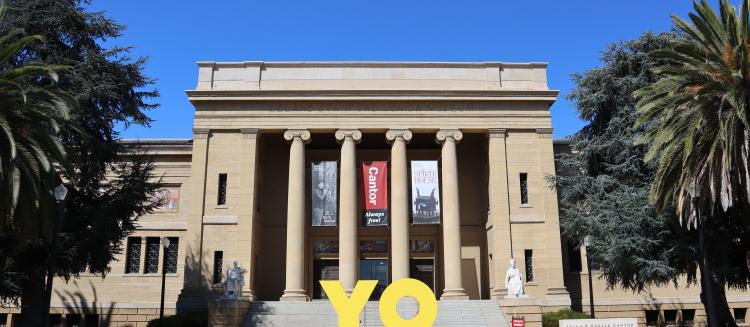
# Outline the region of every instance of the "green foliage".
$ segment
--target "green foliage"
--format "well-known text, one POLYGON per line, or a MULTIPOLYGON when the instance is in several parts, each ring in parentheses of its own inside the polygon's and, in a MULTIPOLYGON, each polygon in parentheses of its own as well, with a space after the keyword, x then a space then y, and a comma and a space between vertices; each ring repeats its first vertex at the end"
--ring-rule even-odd
MULTIPOLYGON (((58 74, 56 85, 74 98, 76 103, 75 109, 71 111, 71 121, 83 134, 62 128, 59 140, 68 157, 70 168, 64 172, 64 179, 68 182, 69 193, 64 205, 65 215, 57 244, 56 275, 66 278, 76 277, 82 270, 105 275, 109 269, 109 264, 122 249, 121 240, 134 230, 135 221, 139 216, 149 212, 158 204, 149 199, 159 186, 152 173, 153 166, 138 148, 127 148, 118 141, 118 126, 147 125, 151 122, 145 112, 157 106, 148 101, 158 96, 158 92, 147 89, 153 81, 143 74, 144 58, 130 58, 128 48, 104 46, 120 35, 125 28, 100 13, 85 11, 82 6, 89 1, 69 0, 5 0, 9 12, 0 22, 0 34, 22 29, 28 33, 41 35, 45 42, 30 43, 23 51, 8 59, 8 67, 19 67, 34 64, 69 67, 58 74)), ((44 273, 47 263, 43 259, 49 251, 49 241, 40 238, 24 241, 19 235, 35 234, 29 232, 41 227, 33 223, 28 223, 20 226, 22 233, 0 233, 0 299, 13 301, 26 296, 44 273)), ((51 221, 51 209, 42 207, 37 211, 15 211, 16 221, 33 222, 35 216, 51 221)), ((33 298, 28 305, 44 305, 33 298)))
MULTIPOLYGON (((208 326, 208 317, 207 312, 203 311, 190 311, 188 312, 182 313, 172 316, 166 316, 164 320, 164 327, 203 327, 208 326)), ((159 327, 159 317, 148 322, 147 326, 152 327, 159 327)))
MULTIPOLYGON (((0 233, 21 232, 22 226, 29 222, 16 220, 16 209, 20 209, 24 212, 34 212, 40 209, 41 203, 49 198, 49 191, 56 181, 57 171, 70 169, 66 152, 59 137, 63 128, 71 129, 70 122, 71 109, 76 104, 74 99, 57 87, 58 72, 65 67, 40 63, 29 63, 15 67, 9 64, 10 60, 18 55, 33 42, 39 42, 43 39, 37 35, 25 35, 22 29, 15 29, 0 37, 0 128, 0 233)), ((44 226, 46 221, 37 216, 33 223, 38 226, 44 226)), ((0 7, 0 21, 5 17, 5 7, 0 7)))
POLYGON ((732 207, 741 212, 735 215, 747 224, 750 214, 750 162, 747 157, 750 150, 750 121, 748 117, 748 105, 750 94, 750 29, 747 22, 750 17, 750 1, 744 0, 738 11, 725 0, 721 0, 719 14, 706 2, 694 3, 695 13, 690 14, 690 23, 673 15, 674 24, 685 36, 671 40, 669 47, 653 52, 652 56, 662 62, 653 69, 663 77, 656 82, 637 91, 639 118, 635 126, 646 129, 639 143, 650 145, 645 160, 659 163, 650 195, 657 208, 663 211, 673 202, 682 223, 694 226, 698 225, 697 212, 704 217, 723 217, 732 207), (697 211, 692 201, 694 196, 698 198, 697 211))
POLYGON ((695 280, 695 265, 693 259, 696 253, 693 245, 695 236, 679 228, 669 211, 659 215, 648 200, 648 193, 656 166, 643 162, 647 147, 634 144, 640 132, 631 128, 637 117, 632 92, 657 80, 651 69, 657 62, 647 55, 652 51, 667 47, 675 35, 670 33, 654 34, 646 33, 638 39, 611 45, 603 54, 601 66, 573 77, 576 85, 569 97, 575 104, 580 118, 588 123, 582 130, 570 137, 572 152, 558 156, 557 165, 560 172, 554 181, 560 197, 561 227, 565 238, 577 246, 588 236, 590 243, 588 253, 598 264, 609 287, 619 286, 637 291, 643 290, 649 285, 663 285, 676 282, 680 274, 687 274, 691 282, 695 280))
POLYGON ((590 319, 590 316, 586 314, 568 309, 564 309, 554 312, 547 312, 542 314, 542 327, 559 327, 559 320, 568 319, 590 319))

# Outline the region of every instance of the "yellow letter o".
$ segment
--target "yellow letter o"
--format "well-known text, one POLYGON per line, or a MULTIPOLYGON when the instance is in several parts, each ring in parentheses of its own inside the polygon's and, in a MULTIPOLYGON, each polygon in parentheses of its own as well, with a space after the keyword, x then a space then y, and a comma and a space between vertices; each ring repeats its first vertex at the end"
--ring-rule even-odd
POLYGON ((429 327, 433 325, 437 316, 437 302, 434 294, 427 285, 417 280, 408 278, 406 279, 401 279, 389 285, 381 296, 379 306, 380 317, 386 327, 429 327), (413 318, 408 320, 404 319, 398 314, 397 307, 398 301, 405 296, 411 296, 415 298, 418 303, 419 309, 417 315, 413 318))

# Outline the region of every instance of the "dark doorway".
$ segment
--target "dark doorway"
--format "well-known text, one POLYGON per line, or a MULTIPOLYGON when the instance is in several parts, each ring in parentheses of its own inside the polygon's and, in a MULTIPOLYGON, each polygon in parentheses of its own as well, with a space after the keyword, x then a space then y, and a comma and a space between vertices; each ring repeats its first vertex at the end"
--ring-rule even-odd
POLYGON ((379 300, 380 296, 388 285, 388 264, 386 259, 362 259, 360 262, 360 280, 378 280, 378 283, 370 297, 371 301, 379 300))
POLYGON ((410 278, 418 280, 424 283, 429 286, 431 290, 435 293, 434 278, 434 259, 410 259, 410 278))
POLYGON ((321 280, 339 280, 339 267, 338 260, 332 259, 319 259, 314 261, 313 299, 328 299, 319 282, 321 280))

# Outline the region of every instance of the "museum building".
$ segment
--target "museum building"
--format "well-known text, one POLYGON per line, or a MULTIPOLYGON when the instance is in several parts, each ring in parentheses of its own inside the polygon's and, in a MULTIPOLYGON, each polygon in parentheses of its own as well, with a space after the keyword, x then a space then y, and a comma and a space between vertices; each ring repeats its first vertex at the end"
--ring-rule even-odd
MULTIPOLYGON (((466 62, 445 63, 411 62, 198 62, 198 86, 186 93, 195 110, 193 139, 126 140, 125 144, 142 147, 154 161, 157 174, 164 184, 161 209, 139 219, 137 231, 122 241, 124 250, 105 277, 84 274, 71 282, 56 280, 51 320, 61 325, 94 324, 107 314, 115 325, 141 326, 158 314, 162 273, 166 273, 166 312, 209 309, 224 292, 222 284, 233 262, 245 269, 241 299, 248 302, 313 301, 327 298, 317 280, 340 280, 345 290, 351 291, 358 279, 379 280, 371 299, 375 302, 388 284, 402 278, 416 278, 429 286, 440 301, 462 300, 494 301, 508 321, 513 316, 523 316, 529 326, 541 326, 541 313, 571 307, 589 310, 586 252, 561 240, 557 192, 548 186, 547 177, 555 174, 554 153, 569 150, 566 141, 553 141, 550 108, 559 93, 547 87, 547 63, 466 62), (512 257, 522 275, 524 296, 507 299, 506 274, 512 257)), ((598 317, 636 317, 642 326, 704 321, 698 288, 654 288, 643 294, 608 288, 595 276, 594 285, 598 317)), ((743 319, 750 302, 749 295, 729 292, 728 296, 737 319, 743 319)), ((0 315, 0 321, 12 322, 13 308, 0 315)))

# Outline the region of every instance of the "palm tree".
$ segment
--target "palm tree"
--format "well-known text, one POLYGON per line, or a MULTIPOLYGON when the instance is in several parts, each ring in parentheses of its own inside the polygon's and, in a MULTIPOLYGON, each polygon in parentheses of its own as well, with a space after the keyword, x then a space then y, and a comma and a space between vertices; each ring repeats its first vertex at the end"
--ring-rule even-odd
POLYGON ((748 160, 750 149, 750 125, 748 119, 748 103, 750 99, 750 0, 743 0, 739 10, 725 0, 721 0, 718 15, 706 1, 693 2, 695 12, 689 14, 690 22, 673 15, 673 22, 684 36, 673 40, 671 48, 657 51, 651 55, 666 62, 654 70, 663 77, 659 81, 635 92, 640 117, 635 127, 646 128, 640 142, 650 145, 645 160, 658 162, 657 172, 651 188, 651 200, 660 211, 675 207, 681 223, 689 228, 700 228, 701 284, 711 326, 734 324, 729 315, 724 294, 725 281, 714 274, 710 257, 712 253, 703 241, 705 225, 734 217, 746 217, 750 211, 750 168, 748 160))
MULTIPOLYGON (((68 122, 71 108, 75 103, 74 99, 56 87, 58 72, 66 67, 37 64, 29 64, 14 68, 13 61, 29 43, 42 40, 40 36, 23 36, 23 30, 18 29, 0 37, 0 234, 22 230, 21 225, 35 224, 37 230, 49 225, 48 219, 38 218, 38 222, 21 221, 20 217, 27 219, 45 216, 34 213, 42 207, 43 202, 47 199, 58 175, 64 173, 67 168, 66 153, 59 136, 63 129, 76 131, 68 122)), ((0 20, 5 15, 4 7, 0 7, 0 20)))

